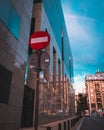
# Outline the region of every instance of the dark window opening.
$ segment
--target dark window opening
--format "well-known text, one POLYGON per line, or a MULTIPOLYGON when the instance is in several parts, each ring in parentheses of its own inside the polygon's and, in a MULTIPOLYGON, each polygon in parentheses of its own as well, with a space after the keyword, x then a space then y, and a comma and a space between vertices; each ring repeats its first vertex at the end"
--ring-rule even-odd
POLYGON ((24 93, 23 106, 22 111, 21 126, 22 128, 26 127, 30 127, 33 126, 33 117, 34 103, 34 90, 30 88, 27 86, 25 86, 24 93))
POLYGON ((45 31, 46 32, 48 33, 48 30, 46 28, 45 31))
POLYGON ((32 49, 29 45, 28 51, 29 57, 32 53, 32 49))
POLYGON ((35 29, 35 18, 32 18, 31 23, 30 35, 34 33, 35 29))
MULTIPOLYGON (((32 18, 31 23, 30 36, 34 33, 35 29, 35 18, 32 18)), ((31 55, 32 53, 32 49, 29 45, 28 52, 28 54, 31 55)))
POLYGON ((97 103, 98 107, 98 109, 102 108, 102 104, 101 103, 97 103))
POLYGON ((42 2, 42 0, 34 0, 34 3, 38 3, 42 2))
POLYGON ((91 106, 91 108, 96 108, 96 104, 94 103, 92 103, 91 106))
POLYGON ((0 66, 0 103, 3 103, 8 104, 9 97, 10 93, 11 82, 12 78, 12 72, 8 70, 8 69, 1 65, 0 66))
POLYGON ((97 98, 97 102, 102 102, 101 99, 102 98, 97 98))

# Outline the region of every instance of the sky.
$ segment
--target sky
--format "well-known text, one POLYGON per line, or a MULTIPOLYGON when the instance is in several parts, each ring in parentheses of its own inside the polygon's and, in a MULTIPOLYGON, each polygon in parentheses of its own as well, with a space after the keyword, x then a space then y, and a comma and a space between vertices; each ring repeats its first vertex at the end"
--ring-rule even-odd
POLYGON ((85 75, 88 74, 95 74, 97 70, 102 71, 104 72, 104 0, 61 0, 62 4, 63 11, 65 19, 66 25, 67 30, 69 38, 71 48, 73 57, 74 75, 74 87, 76 91, 76 93, 83 92, 85 92, 85 75))

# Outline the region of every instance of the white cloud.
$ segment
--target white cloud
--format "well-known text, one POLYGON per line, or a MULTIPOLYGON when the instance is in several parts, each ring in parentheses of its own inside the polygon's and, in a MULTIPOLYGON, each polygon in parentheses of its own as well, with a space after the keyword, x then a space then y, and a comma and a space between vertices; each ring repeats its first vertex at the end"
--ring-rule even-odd
POLYGON ((70 17, 72 19, 79 19, 85 21, 96 22, 96 20, 92 18, 85 17, 83 16, 84 17, 76 15, 65 14, 65 17, 70 17))
POLYGON ((74 85, 75 93, 77 94, 83 92, 85 92, 85 74, 84 73, 80 75, 78 73, 74 78, 74 83, 75 81, 74 85))
POLYGON ((77 41, 81 41, 82 42, 87 41, 87 43, 92 43, 90 42, 94 41, 94 38, 91 33, 92 32, 91 23, 95 22, 94 21, 93 19, 90 19, 86 17, 80 17, 75 15, 65 14, 65 19, 68 32, 68 34, 71 40, 72 38, 72 40, 75 39, 77 41))

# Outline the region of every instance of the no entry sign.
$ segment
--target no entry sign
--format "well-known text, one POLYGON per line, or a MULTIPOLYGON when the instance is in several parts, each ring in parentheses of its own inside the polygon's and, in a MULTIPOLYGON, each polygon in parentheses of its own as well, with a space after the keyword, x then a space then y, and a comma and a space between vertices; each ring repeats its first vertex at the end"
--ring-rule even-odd
POLYGON ((31 35, 29 44, 31 48, 36 50, 40 50, 44 48, 48 45, 50 41, 50 37, 48 33, 43 31, 39 31, 37 32, 36 32, 31 35))

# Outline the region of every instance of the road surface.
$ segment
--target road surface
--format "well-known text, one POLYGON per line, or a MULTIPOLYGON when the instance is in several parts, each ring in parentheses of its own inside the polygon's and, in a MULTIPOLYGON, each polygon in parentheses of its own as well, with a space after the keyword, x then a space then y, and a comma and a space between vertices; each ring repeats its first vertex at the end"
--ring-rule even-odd
POLYGON ((80 130, 104 130, 104 118, 98 117, 85 117, 84 119, 81 127, 80 130))

